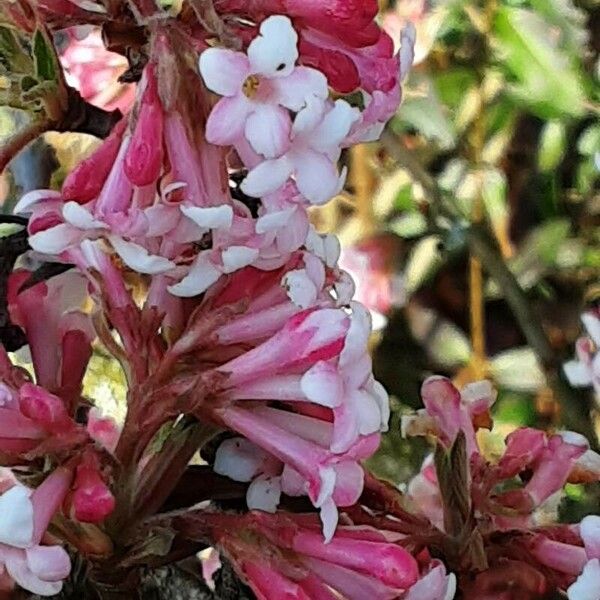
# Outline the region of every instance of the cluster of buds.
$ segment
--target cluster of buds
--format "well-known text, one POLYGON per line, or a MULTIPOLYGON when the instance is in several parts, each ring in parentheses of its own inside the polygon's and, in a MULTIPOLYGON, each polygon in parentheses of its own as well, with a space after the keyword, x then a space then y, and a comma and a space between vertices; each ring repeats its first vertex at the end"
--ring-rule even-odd
POLYGON ((422 395, 425 409, 404 419, 403 425, 406 435, 425 435, 437 440, 436 453, 425 460, 421 472, 408 484, 406 501, 429 522, 430 529, 424 536, 429 550, 445 555, 445 563, 455 570, 461 589, 475 597, 495 598, 517 593, 519 598, 540 598, 557 590, 567 591, 570 599, 594 597, 583 594, 584 589, 598 589, 597 554, 599 540, 598 517, 586 517, 580 525, 556 525, 552 514, 557 498, 567 483, 592 483, 600 480, 600 457, 581 435, 571 432, 550 434, 531 428, 520 428, 508 435, 503 446, 487 456, 479 441, 484 439, 477 429, 492 427, 489 410, 496 397, 488 381, 468 385, 460 392, 444 377, 432 377, 423 384, 422 395))

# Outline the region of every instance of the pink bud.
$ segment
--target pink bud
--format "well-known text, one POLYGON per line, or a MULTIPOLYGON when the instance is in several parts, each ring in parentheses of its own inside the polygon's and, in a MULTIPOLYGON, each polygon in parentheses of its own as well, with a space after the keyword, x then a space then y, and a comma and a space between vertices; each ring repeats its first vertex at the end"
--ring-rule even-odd
POLYGON ((327 544, 323 544, 322 536, 318 533, 306 531, 299 531, 293 539, 293 549, 303 554, 331 562, 335 564, 357 570, 376 578, 388 585, 399 588, 408 588, 417 581, 419 574, 416 561, 406 550, 394 544, 352 539, 336 536, 327 544))
POLYGON ((59 397, 52 394, 43 388, 34 384, 26 383, 20 388, 20 406, 23 414, 42 426, 50 432, 58 434, 70 431, 76 425, 69 416, 63 402, 59 397))
POLYGON ((242 564, 242 568, 250 586, 260 599, 267 600, 310 600, 310 597, 300 586, 269 566, 266 562, 263 563, 246 561, 242 564))
POLYGON ((103 521, 115 508, 115 499, 102 477, 98 469, 97 458, 93 455, 87 454, 77 469, 75 481, 75 490, 72 501, 75 518, 82 522, 97 523, 103 521))
POLYGON ((157 85, 153 65, 149 65, 146 70, 147 85, 142 99, 137 122, 124 162, 124 171, 128 178, 134 185, 142 187, 150 184, 158 179, 162 165, 163 121, 162 107, 157 91, 157 85))
POLYGON ((64 201, 72 201, 84 204, 96 198, 100 192, 109 174, 117 156, 127 121, 123 118, 114 128, 110 135, 92 155, 80 163, 65 179, 62 189, 62 194, 64 201))

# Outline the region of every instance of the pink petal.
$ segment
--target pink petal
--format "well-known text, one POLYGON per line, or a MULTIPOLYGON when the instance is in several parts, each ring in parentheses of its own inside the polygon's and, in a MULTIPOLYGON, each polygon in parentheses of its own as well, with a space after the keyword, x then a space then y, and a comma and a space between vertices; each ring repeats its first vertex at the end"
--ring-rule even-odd
POLYGON ((223 96, 233 96, 240 91, 243 83, 246 78, 250 73, 250 67, 248 59, 244 54, 227 49, 221 48, 208 48, 201 53, 199 60, 199 69, 206 85, 211 91, 223 96))
POLYGON ((302 391, 309 400, 323 406, 331 407, 332 408, 340 405, 343 400, 343 384, 335 366, 330 363, 322 362, 318 362, 309 369, 303 376, 301 382, 302 391))
POLYGON ((310 202, 318 205, 323 204, 331 199, 336 193, 338 189, 338 174, 336 165, 325 155, 311 150, 306 150, 302 152, 294 152, 292 159, 295 171, 295 177, 296 183, 301 194, 310 202))
POLYGON ((231 145, 237 142, 243 136, 247 118, 252 106, 251 104, 242 93, 232 97, 224 97, 215 105, 210 114, 206 124, 206 139, 211 143, 219 145, 231 145))
POLYGON ((58 582, 65 579, 69 576, 71 569, 71 565, 69 556, 65 550, 59 546, 35 546, 26 550, 27 563, 31 571, 42 580, 50 582, 58 582))
POLYGON ((13 550, 8 557, 5 558, 7 572, 15 581, 19 585, 26 590, 42 596, 53 596, 59 593, 62 588, 62 582, 49 582, 41 579, 31 571, 27 562, 27 557, 24 550, 13 550))
POLYGON ((267 104, 255 104, 255 108, 247 119, 245 127, 245 135, 254 150, 268 159, 279 157, 288 150, 290 145, 291 119, 287 110, 280 107, 267 104))

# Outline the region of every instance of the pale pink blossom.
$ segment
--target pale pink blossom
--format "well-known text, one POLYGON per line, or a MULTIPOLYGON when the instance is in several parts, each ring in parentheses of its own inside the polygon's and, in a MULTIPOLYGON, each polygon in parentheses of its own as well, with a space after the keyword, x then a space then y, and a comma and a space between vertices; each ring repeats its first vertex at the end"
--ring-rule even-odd
POLYGON ((242 184, 242 190, 250 196, 261 197, 280 189, 292 176, 300 193, 312 204, 324 204, 342 189, 345 179, 345 170, 340 175, 336 164, 341 152, 342 145, 353 124, 359 117, 359 111, 341 99, 333 102, 314 97, 296 115, 291 132, 291 140, 289 148, 280 156, 261 162, 251 170, 242 184))
POLYGON ((71 567, 69 556, 62 547, 41 545, 42 539, 50 521, 62 502, 69 488, 72 476, 68 470, 59 468, 49 475, 37 489, 32 491, 16 482, 7 482, 8 488, 0 496, 0 564, 5 574, 23 588, 35 594, 46 596, 52 596, 60 592, 63 580, 69 575, 71 567))
POLYGON ((571 385, 578 387, 582 387, 593 386, 596 394, 600 394, 600 352, 598 349, 600 346, 600 316, 598 310, 590 310, 582 315, 582 320, 588 335, 580 338, 577 340, 575 349, 577 358, 564 364, 564 371, 571 385))
POLYGON ((250 43, 246 54, 218 48, 209 48, 202 53, 199 60, 200 71, 208 88, 223 97, 212 111, 206 126, 207 138, 212 143, 223 145, 232 145, 242 137, 247 139, 254 150, 266 158, 274 158, 281 155, 289 148, 292 122, 288 109, 298 112, 314 97, 324 99, 328 94, 326 79, 319 71, 305 67, 296 67, 298 38, 288 18, 284 16, 272 16, 261 23, 259 36, 250 43))

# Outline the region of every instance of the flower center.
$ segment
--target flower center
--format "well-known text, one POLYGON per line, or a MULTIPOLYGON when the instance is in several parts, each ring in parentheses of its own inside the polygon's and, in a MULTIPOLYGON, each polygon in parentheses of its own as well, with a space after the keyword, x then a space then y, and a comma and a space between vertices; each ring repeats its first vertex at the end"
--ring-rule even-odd
POLYGON ((256 75, 252 74, 247 77, 242 86, 242 89, 245 96, 249 98, 253 98, 257 92, 260 85, 260 78, 256 75))

